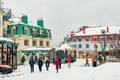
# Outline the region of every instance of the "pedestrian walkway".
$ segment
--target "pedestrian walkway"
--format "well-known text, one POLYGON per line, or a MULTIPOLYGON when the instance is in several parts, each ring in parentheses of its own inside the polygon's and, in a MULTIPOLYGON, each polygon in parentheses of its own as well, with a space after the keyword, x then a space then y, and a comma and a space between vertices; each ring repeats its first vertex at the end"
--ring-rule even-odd
POLYGON ((55 64, 54 66, 51 62, 50 66, 49 71, 46 71, 46 68, 44 63, 42 72, 39 71, 37 63, 35 66, 35 70, 32 74, 30 71, 30 67, 31 66, 27 65, 18 66, 18 69, 14 72, 10 74, 4 75, 0 75, 0 80, 41 80, 39 79, 44 80, 48 80, 52 79, 57 80, 120 80, 120 76, 119 71, 120 63, 116 62, 112 63, 113 62, 108 62, 100 66, 96 67, 92 67, 92 61, 90 59, 90 63, 91 65, 86 67, 85 66, 85 61, 84 59, 81 59, 77 60, 77 62, 73 63, 72 62, 71 69, 70 67, 69 69, 67 64, 62 64, 62 66, 60 70, 59 69, 59 73, 56 73, 56 69, 55 64))

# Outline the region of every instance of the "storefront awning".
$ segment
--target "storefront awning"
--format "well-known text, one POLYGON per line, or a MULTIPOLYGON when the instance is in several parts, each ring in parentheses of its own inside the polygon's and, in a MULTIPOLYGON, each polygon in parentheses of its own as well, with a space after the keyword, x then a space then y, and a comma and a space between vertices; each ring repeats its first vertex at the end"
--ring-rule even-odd
POLYGON ((29 48, 28 48, 20 50, 20 52, 25 53, 30 53, 41 52, 42 53, 50 51, 52 48, 39 48, 31 47, 29 48))
POLYGON ((0 44, 5 44, 12 45, 10 44, 18 45, 18 43, 12 40, 5 37, 0 37, 0 44))

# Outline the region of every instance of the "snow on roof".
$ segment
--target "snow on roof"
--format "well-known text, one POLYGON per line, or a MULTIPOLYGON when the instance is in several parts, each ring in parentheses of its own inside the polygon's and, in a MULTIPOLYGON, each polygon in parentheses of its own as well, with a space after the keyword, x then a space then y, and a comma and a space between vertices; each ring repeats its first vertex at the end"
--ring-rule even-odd
POLYGON ((32 26, 42 28, 46 29, 47 28, 43 27, 37 25, 30 21, 28 21, 28 24, 26 24, 21 21, 20 17, 14 17, 16 18, 11 18, 8 20, 14 22, 8 25, 15 25, 20 24, 32 26))
POLYGON ((53 48, 38 48, 34 47, 30 47, 28 48, 20 50, 23 52, 46 52, 51 50, 53 48))
POLYGON ((5 37, 0 37, 0 41, 5 41, 14 42, 14 41, 5 37))
POLYGON ((25 50, 50 50, 52 48, 42 48, 30 47, 31 48, 22 49, 25 50))
POLYGON ((20 18, 18 17, 14 17, 16 18, 10 18, 9 21, 16 22, 20 22, 20 18))
POLYGON ((18 45, 18 43, 17 42, 12 40, 5 37, 0 37, 0 43, 2 44, 6 43, 7 44, 13 44, 14 43, 18 45))
POLYGON ((92 35, 96 34, 97 35, 101 34, 101 30, 105 30, 106 32, 105 34, 119 34, 120 32, 120 26, 100 26, 102 27, 90 27, 85 29, 85 33, 84 35, 83 31, 81 31, 77 33, 75 33, 75 36, 79 36, 88 35, 92 35), (109 28, 109 32, 107 32, 107 28, 108 27, 109 28))
POLYGON ((60 47, 55 49, 58 50, 64 50, 64 52, 66 48, 73 48, 71 47, 66 43, 65 43, 60 47))

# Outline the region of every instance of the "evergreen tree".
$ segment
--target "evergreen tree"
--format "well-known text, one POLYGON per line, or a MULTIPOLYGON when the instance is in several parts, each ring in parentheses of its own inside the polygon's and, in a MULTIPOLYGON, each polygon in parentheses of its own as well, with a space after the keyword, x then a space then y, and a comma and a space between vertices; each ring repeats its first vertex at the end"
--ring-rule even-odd
POLYGON ((35 62, 37 62, 38 61, 38 57, 36 55, 35 57, 35 62))
POLYGON ((24 64, 25 60, 25 58, 26 57, 22 56, 21 61, 22 64, 24 64))

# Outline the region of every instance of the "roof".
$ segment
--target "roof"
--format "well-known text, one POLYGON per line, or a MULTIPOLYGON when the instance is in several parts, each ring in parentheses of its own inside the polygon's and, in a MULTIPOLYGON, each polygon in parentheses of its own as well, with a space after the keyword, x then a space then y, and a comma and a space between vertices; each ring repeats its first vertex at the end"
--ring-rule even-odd
POLYGON ((74 36, 78 36, 91 35, 95 35, 93 34, 97 35, 102 34, 101 31, 101 30, 105 30, 106 32, 105 34, 120 34, 120 26, 102 26, 100 27, 89 27, 85 29, 85 33, 84 35, 83 30, 78 32, 77 34, 76 32, 74 36), (107 32, 107 28, 108 27, 109 28, 109 32, 107 32))
POLYGON ((55 49, 58 51, 59 50, 64 50, 62 51, 69 50, 74 50, 76 49, 71 47, 66 43, 65 43, 60 47, 55 49))
POLYGON ((24 53, 27 53, 34 52, 32 53, 37 52, 42 52, 42 53, 50 51, 52 48, 38 48, 34 47, 30 47, 25 49, 19 50, 24 53))
POLYGON ((16 18, 12 18, 8 20, 14 22, 8 25, 15 25, 22 24, 23 25, 36 27, 45 29, 45 28, 37 25, 31 22, 28 22, 28 24, 23 23, 20 19, 19 17, 14 17, 16 18))
POLYGON ((12 40, 5 37, 0 37, 0 44, 14 44, 18 45, 18 43, 12 40))

